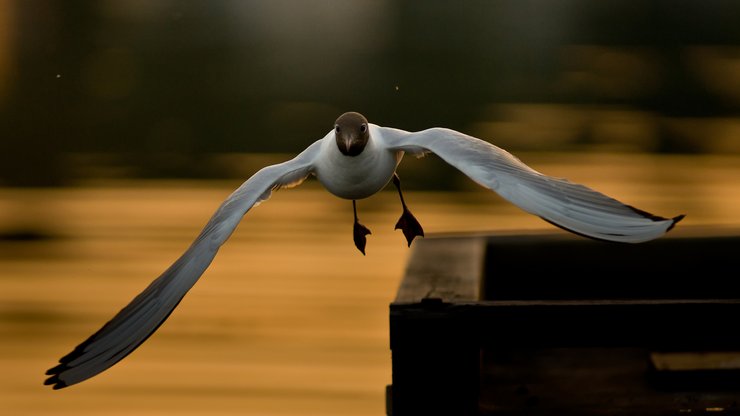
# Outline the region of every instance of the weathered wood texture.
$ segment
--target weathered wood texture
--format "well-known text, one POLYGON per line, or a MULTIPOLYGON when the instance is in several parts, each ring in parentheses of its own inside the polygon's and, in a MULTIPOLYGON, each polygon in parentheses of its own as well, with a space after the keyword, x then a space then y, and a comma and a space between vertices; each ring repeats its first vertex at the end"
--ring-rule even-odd
POLYGON ((421 239, 416 242, 408 263, 404 277, 398 290, 394 304, 411 304, 418 303, 425 299, 439 299, 445 302, 452 302, 479 301, 481 294, 482 274, 484 270, 486 239, 482 237, 450 237, 446 238, 431 238, 421 239))
POLYGON ((732 381, 730 374, 679 374, 679 379, 683 376, 695 378, 668 382, 676 379, 663 380, 647 369, 646 350, 642 348, 518 348, 505 350, 484 350, 481 371, 480 414, 493 416, 514 415, 566 415, 570 416, 621 415, 639 416, 650 415, 738 414, 738 383, 732 381))
POLYGON ((711 409, 737 410, 740 399, 740 373, 728 367, 722 371, 663 371, 650 358, 652 352, 740 351, 740 332, 735 328, 740 312, 740 292, 736 288, 737 255, 740 251, 740 237, 733 235, 709 235, 695 234, 669 237, 642 245, 624 245, 591 241, 560 234, 459 238, 423 240, 415 249, 397 298, 390 308, 391 347, 393 355, 393 384, 389 391, 389 412, 395 416, 411 414, 439 415, 510 414, 660 414, 711 409), (722 393, 702 391, 707 386, 721 387, 722 393), (531 393, 530 384, 537 386, 537 394, 531 393), (686 404, 693 396, 693 408, 686 404))
POLYGON ((389 414, 400 415, 472 415, 478 412, 478 383, 480 370, 479 347, 475 339, 471 337, 473 321, 446 310, 451 304, 476 302, 480 298, 485 244, 485 238, 472 238, 423 239, 417 242, 408 265, 405 276, 391 310, 392 386, 388 389, 389 414))

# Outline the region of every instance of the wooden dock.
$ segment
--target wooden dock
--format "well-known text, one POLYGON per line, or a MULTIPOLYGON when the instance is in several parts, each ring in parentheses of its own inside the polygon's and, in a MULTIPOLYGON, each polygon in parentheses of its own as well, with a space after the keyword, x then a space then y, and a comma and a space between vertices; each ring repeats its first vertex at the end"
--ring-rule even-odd
POLYGON ((740 252, 740 235, 725 231, 688 229, 649 243, 632 245, 599 242, 559 233, 520 235, 485 235, 430 238, 418 242, 394 302, 390 305, 390 339, 393 367, 392 385, 387 390, 388 415, 658 415, 684 413, 740 414, 740 292, 737 288, 737 257, 740 252))

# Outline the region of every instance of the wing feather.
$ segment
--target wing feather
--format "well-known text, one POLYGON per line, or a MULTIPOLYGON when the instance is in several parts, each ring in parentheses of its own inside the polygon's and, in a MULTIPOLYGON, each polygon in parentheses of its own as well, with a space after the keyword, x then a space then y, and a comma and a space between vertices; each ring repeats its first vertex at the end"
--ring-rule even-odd
POLYGON ((105 370, 124 358, 150 337, 167 318, 211 263, 220 247, 231 235, 242 218, 253 206, 269 198, 273 189, 297 185, 312 173, 314 160, 319 150, 319 140, 292 160, 263 168, 246 181, 223 202, 185 253, 100 329, 66 355, 60 359, 59 364, 46 372, 49 376, 44 383, 58 389, 81 382, 105 370))
POLYGON ((670 219, 657 216, 635 208, 587 187, 564 179, 548 176, 534 170, 506 151, 485 141, 449 129, 434 128, 418 132, 412 132, 376 126, 389 150, 399 150, 413 154, 432 152, 483 186, 496 192, 504 198, 522 209, 558 226, 575 233, 598 239, 632 243, 647 241, 661 236, 682 219, 683 215, 670 219))

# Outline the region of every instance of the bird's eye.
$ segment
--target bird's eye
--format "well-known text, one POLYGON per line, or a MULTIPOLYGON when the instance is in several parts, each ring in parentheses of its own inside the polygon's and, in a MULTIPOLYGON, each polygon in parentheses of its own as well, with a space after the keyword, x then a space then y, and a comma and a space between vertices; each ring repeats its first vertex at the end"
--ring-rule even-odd
POLYGON ((367 129, 367 125, 365 124, 361 124, 360 129, 360 131, 361 133, 365 133, 367 129))
POLYGON ((336 133, 340 133, 340 129, 341 130, 339 125, 336 125, 335 127, 335 131, 336 133))

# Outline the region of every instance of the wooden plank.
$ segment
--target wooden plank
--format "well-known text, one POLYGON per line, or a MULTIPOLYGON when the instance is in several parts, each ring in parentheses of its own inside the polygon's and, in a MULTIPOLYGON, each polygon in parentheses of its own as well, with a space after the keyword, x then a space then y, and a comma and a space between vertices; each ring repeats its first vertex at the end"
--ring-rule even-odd
POLYGON ((734 277, 738 268, 737 254, 740 250, 740 235, 698 235, 686 236, 672 233, 663 238, 642 244, 622 244, 601 242, 563 234, 491 236, 488 241, 483 299, 491 300, 620 299, 725 299, 740 298, 740 293, 734 277))
POLYGON ((654 351, 650 353, 650 361, 656 371, 685 371, 740 370, 740 351, 728 351, 674 352, 654 351))
POLYGON ((473 333, 475 320, 466 320, 456 313, 449 313, 451 304, 477 302, 480 298, 486 239, 481 237, 467 236, 463 237, 427 238, 416 242, 395 300, 390 306, 390 337, 392 353, 392 384, 387 391, 389 413, 396 416, 411 415, 449 415, 470 416, 478 414, 478 396, 480 365, 480 350, 473 333))
POLYGON ((642 347, 675 351, 740 349, 740 331, 735 330, 735 320, 740 314, 740 299, 725 299, 705 300, 689 299, 683 300, 514 301, 485 301, 467 307, 460 312, 477 321, 475 333, 479 336, 481 345, 494 346, 577 347, 642 347))
POLYGON ((480 366, 480 350, 475 333, 474 319, 466 319, 455 306, 435 298, 431 301, 427 298, 416 304, 391 304, 390 324, 392 359, 392 385, 389 390, 391 414, 395 416, 411 415, 440 416, 445 415, 471 416, 478 414, 478 397, 480 366))
POLYGON ((390 313, 391 346, 393 357, 393 385, 389 390, 389 408, 394 415, 437 415, 520 414, 523 410, 535 414, 661 414, 679 411, 737 408, 738 372, 724 371, 720 381, 715 371, 665 371, 648 360, 650 352, 740 351, 740 332, 734 330, 734 317, 740 316, 740 293, 731 282, 740 235, 709 235, 673 236, 638 246, 609 244, 574 238, 566 235, 544 235, 498 236, 423 240, 415 248, 390 313), (481 372, 481 349, 501 362, 494 372, 481 372), (707 381, 732 390, 725 394, 700 394, 691 390, 697 386, 708 386, 707 381), (531 351, 515 363, 506 363, 507 354, 531 351), (688 391, 681 396, 662 392, 674 387, 688 391), (695 402, 676 407, 672 402, 695 397, 695 402), (530 380, 541 384, 538 394, 531 395, 530 380), (500 383, 492 378, 502 374, 511 378, 500 383), (569 357, 570 365, 561 365, 564 357, 569 357), (481 394, 481 373, 485 383, 481 394))
POLYGON ((734 372, 734 379, 705 373, 699 378, 675 380, 668 384, 649 370, 646 358, 648 351, 640 348, 557 348, 553 349, 517 348, 508 350, 484 351, 482 361, 481 414, 493 416, 522 415, 543 416, 547 415, 590 416, 648 416, 690 414, 739 414, 738 406, 740 381, 734 372))
POLYGON ((486 239, 478 236, 467 236, 463 237, 427 238, 417 240, 411 254, 409 262, 403 279, 397 292, 395 303, 400 304, 409 304, 418 303, 427 298, 440 299, 444 302, 463 302, 476 301, 480 299, 484 257, 486 239))

